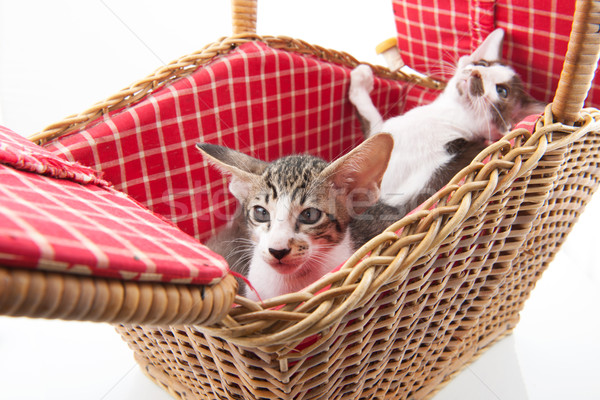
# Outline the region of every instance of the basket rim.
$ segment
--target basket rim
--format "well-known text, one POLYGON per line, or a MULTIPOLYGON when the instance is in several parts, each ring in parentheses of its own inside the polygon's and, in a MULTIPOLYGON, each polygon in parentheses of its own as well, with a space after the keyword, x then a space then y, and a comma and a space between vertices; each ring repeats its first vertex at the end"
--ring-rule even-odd
POLYGON ((185 324, 209 324, 218 322, 229 312, 237 289, 237 283, 232 275, 226 275, 219 283, 210 286, 151 282, 127 281, 119 279, 77 275, 69 273, 13 268, 0 265, 0 315, 7 316, 99 322, 118 324, 140 324, 152 326, 161 326, 185 324))

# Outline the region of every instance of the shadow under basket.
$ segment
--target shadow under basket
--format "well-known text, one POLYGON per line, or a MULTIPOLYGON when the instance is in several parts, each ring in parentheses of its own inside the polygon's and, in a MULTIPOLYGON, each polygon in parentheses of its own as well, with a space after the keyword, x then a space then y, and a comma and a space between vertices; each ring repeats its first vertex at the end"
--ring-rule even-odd
MULTIPOLYGON (((595 109, 581 109, 586 95, 558 88, 556 100, 546 108, 544 115, 527 122, 484 151, 420 209, 398 221, 357 251, 342 267, 302 291, 257 303, 238 296, 228 314, 220 321, 202 325, 118 325, 117 330, 128 343, 146 374, 176 397, 186 399, 422 399, 428 397, 492 343, 515 328, 525 301, 570 231, 600 181, 600 113, 595 109)), ((359 123, 347 96, 350 70, 359 63, 347 54, 323 49, 291 38, 257 36, 246 25, 243 32, 210 45, 159 70, 156 74, 80 115, 53 126, 36 137, 51 152, 102 171, 114 187, 172 221, 185 233, 203 241, 235 211, 235 200, 228 194, 225 180, 192 148, 197 141, 217 142, 269 161, 292 152, 307 152, 332 160, 362 141, 359 123)), ((438 83, 373 66, 377 76, 372 98, 384 116, 400 114, 407 84, 439 87, 438 83)), ((590 86, 598 53, 594 49, 595 59, 587 65, 566 66, 560 84, 572 87, 590 86)), ((581 43, 599 42, 597 32, 574 34, 568 51, 582 51, 581 43)), ((591 11, 581 18, 599 18, 591 11)), ((577 22, 573 28, 593 25, 577 22)))

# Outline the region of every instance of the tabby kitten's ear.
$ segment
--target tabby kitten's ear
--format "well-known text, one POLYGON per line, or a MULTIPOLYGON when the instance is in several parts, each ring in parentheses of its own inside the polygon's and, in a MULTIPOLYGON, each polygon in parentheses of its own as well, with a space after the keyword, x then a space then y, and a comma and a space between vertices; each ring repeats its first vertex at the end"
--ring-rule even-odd
POLYGON ((209 162, 217 167, 226 174, 231 176, 231 181, 229 187, 230 192, 239 200, 242 201, 247 198, 250 188, 262 173, 266 167, 267 163, 232 149, 222 146, 206 143, 197 143, 196 146, 209 162))
POLYGON ((388 165, 393 147, 393 139, 391 135, 386 133, 380 133, 369 138, 347 154, 332 163, 321 172, 321 176, 331 183, 338 197, 352 212, 360 214, 379 200, 381 182, 388 165))

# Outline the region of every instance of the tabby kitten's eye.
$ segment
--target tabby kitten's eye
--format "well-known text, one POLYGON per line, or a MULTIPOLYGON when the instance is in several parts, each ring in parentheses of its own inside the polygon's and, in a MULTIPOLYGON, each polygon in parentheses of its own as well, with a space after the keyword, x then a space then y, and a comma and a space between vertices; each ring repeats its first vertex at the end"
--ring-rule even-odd
POLYGON ((497 93, 500 97, 501 98, 505 99, 508 97, 509 91, 508 87, 505 85, 496 85, 496 89, 497 93))
POLYGON ((253 217, 257 222, 261 223, 265 223, 270 221, 270 215, 268 211, 263 207, 259 206, 254 206, 253 211, 253 217))
POLYGON ((474 67, 475 66, 479 66, 488 67, 490 65, 488 61, 484 60, 480 60, 473 62, 474 67))
POLYGON ((298 220, 300 223, 309 225, 314 224, 320 220, 322 213, 321 211, 315 208, 307 208, 301 212, 298 218, 298 220))

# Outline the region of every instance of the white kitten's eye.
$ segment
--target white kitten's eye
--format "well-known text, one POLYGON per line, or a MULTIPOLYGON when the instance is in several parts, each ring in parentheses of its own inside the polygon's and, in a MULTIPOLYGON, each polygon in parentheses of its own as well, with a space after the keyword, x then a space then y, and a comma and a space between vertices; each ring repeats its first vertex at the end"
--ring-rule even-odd
POLYGON ((496 87, 497 94, 498 94, 500 98, 506 99, 508 96, 509 92, 509 88, 505 85, 498 84, 496 87))
POLYGON ((259 206, 254 206, 253 209, 253 217, 257 222, 261 223, 265 223, 270 221, 270 215, 268 211, 263 207, 259 206))
POLYGON ((315 208, 307 208, 301 212, 298 218, 298 220, 300 223, 309 225, 314 224, 320 220, 322 213, 321 211, 315 208))
POLYGON ((473 62, 474 67, 475 66, 480 66, 487 67, 491 64, 485 60, 480 60, 473 62))

